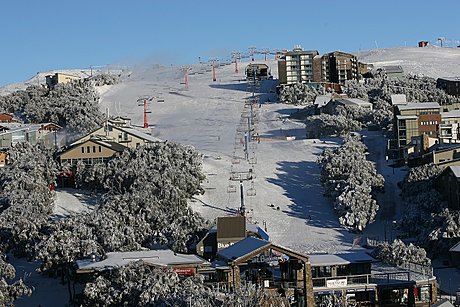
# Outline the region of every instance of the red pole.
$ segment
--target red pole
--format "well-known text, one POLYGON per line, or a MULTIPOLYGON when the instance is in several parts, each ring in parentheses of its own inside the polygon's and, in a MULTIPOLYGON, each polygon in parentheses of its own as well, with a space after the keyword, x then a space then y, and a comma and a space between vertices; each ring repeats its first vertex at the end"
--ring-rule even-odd
POLYGON ((149 126, 147 116, 147 99, 144 99, 144 128, 148 128, 149 126))
POLYGON ((212 63, 213 67, 213 80, 215 83, 216 79, 215 64, 215 63, 214 59, 212 63))

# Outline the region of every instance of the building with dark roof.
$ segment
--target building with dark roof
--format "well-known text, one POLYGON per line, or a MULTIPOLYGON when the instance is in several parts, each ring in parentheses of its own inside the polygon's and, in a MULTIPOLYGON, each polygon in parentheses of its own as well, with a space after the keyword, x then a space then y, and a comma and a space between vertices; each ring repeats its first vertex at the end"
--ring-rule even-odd
POLYGON ((259 226, 248 222, 244 216, 230 216, 228 217, 218 217, 216 225, 212 227, 201 241, 197 244, 196 248, 197 254, 208 260, 214 259, 219 251, 230 246, 235 243, 244 239, 247 237, 255 237, 269 242, 270 238, 266 231, 259 226))
POLYGON ((384 66, 380 68, 386 75, 389 78, 400 78, 404 76, 404 71, 401 65, 391 65, 389 66, 384 66))
POLYGON ((460 166, 447 166, 443 171, 435 180, 435 187, 443 196, 447 200, 449 208, 453 210, 460 210, 460 166))
POLYGON ((442 78, 438 78, 437 81, 437 88, 439 88, 443 90, 448 94, 450 95, 459 97, 460 95, 460 77, 444 77, 442 78))
POLYGON ((311 278, 311 269, 308 256, 303 254, 267 241, 252 237, 248 237, 218 252, 217 259, 212 264, 221 280, 225 280, 231 288, 236 288, 245 283, 250 283, 264 287, 265 290, 280 293, 293 301, 297 302, 297 306, 314 306, 311 278))

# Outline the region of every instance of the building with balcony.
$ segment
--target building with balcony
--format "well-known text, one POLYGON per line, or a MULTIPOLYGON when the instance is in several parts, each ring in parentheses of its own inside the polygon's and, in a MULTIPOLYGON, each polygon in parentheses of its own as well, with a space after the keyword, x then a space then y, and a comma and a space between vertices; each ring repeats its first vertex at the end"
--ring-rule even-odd
POLYGON ((441 114, 440 133, 439 137, 441 143, 460 143, 460 110, 453 110, 448 112, 442 112, 441 114))
POLYGON ((319 54, 319 52, 315 50, 303 50, 300 46, 296 46, 293 50, 285 53, 283 57, 278 60, 278 68, 279 80, 280 84, 285 84, 306 83, 313 82, 314 80, 313 58, 319 54))
POLYGON ((217 259, 212 263, 212 267, 216 270, 217 281, 224 284, 230 289, 234 289, 239 287, 243 284, 249 283, 264 287, 266 291, 271 291, 280 293, 291 301, 293 306, 303 307, 308 306, 314 306, 310 263, 308 256, 273 243, 253 237, 248 237, 218 252, 217 259))
POLYGON ((436 279, 433 275, 431 267, 425 267, 414 265, 404 265, 404 267, 395 267, 381 263, 362 251, 348 253, 309 255, 312 274, 313 293, 315 306, 382 306, 386 305, 397 306, 429 306, 436 301, 436 279))
POLYGON ((315 77, 316 77, 314 81, 319 82, 330 82, 334 83, 343 84, 348 80, 357 80, 359 77, 359 70, 357 58, 353 54, 337 51, 325 54, 321 57, 315 57, 315 77))
POLYGON ((435 102, 426 102, 424 103, 415 103, 399 104, 394 106, 394 115, 393 124, 396 143, 398 148, 402 148, 410 144, 413 137, 417 137, 424 134, 431 138, 439 138, 439 126, 441 122, 441 113, 440 115, 441 108, 439 104, 435 102))
POLYGON ((437 81, 437 88, 439 88, 443 90, 449 95, 460 97, 460 77, 445 77, 443 78, 438 78, 437 81))

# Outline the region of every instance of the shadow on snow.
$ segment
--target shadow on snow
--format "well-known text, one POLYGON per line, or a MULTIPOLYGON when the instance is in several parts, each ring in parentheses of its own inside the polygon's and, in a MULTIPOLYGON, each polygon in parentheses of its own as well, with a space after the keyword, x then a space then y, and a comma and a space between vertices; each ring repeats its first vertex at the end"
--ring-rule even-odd
POLYGON ((339 231, 342 235, 342 241, 349 243, 347 239, 351 234, 339 224, 337 215, 334 211, 332 201, 323 195, 324 190, 319 180, 320 166, 311 161, 289 162, 278 162, 277 172, 278 170, 277 178, 268 178, 267 181, 283 188, 286 196, 290 198, 292 202, 289 206, 290 210, 286 210, 285 213, 291 216, 303 219, 308 225, 323 228, 333 228, 339 231))

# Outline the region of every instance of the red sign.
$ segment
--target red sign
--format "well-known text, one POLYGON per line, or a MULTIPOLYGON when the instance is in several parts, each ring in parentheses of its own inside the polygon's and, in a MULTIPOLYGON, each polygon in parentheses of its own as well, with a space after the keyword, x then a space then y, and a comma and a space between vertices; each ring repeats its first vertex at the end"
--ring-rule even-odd
POLYGON ((191 275, 195 275, 196 269, 192 267, 179 267, 177 268, 173 268, 173 271, 177 273, 179 275, 185 275, 189 276, 191 275))

